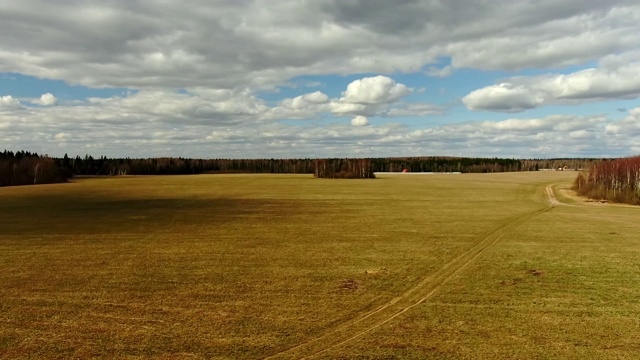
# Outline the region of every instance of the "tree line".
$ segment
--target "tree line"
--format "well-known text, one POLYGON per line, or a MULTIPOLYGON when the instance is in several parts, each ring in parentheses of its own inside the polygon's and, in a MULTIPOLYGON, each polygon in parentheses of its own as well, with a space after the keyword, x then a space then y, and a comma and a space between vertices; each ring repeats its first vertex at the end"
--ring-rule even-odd
POLYGON ((433 157, 362 158, 296 159, 194 159, 178 157, 148 158, 108 158, 104 156, 95 158, 90 155, 70 157, 66 154, 61 158, 49 157, 23 151, 13 152, 6 150, 0 153, 0 186, 60 182, 74 176, 156 175, 239 173, 272 173, 313 174, 317 177, 340 178, 373 178, 375 172, 445 172, 478 173, 526 171, 534 171, 546 169, 580 169, 589 168, 600 159, 532 159, 433 157))
POLYGON ((283 173, 316 174, 326 172, 329 177, 339 173, 353 172, 357 167, 362 168, 363 164, 370 167, 369 172, 400 172, 406 170, 412 172, 450 172, 473 173, 529 171, 564 168, 573 169, 588 168, 596 159, 530 159, 526 160, 499 158, 418 157, 392 158, 368 158, 356 159, 350 158, 306 159, 205 159, 175 158, 149 158, 145 159, 127 158, 110 158, 104 157, 94 158, 90 156, 70 158, 66 155, 56 161, 59 166, 74 175, 158 175, 220 173, 283 173), (323 167, 323 171, 317 171, 320 163, 323 167))
POLYGON ((23 151, 13 152, 5 150, 4 152, 0 152, 0 186, 10 186, 53 183, 66 182, 67 177, 71 174, 67 174, 57 165, 56 160, 46 156, 41 156, 36 153, 32 153, 23 151))
POLYGON ((372 160, 370 159, 316 159, 314 162, 314 176, 318 178, 339 178, 362 179, 371 179, 375 177, 372 160))
POLYGON ((588 173, 580 172, 574 183, 574 188, 579 194, 593 199, 640 205, 640 156, 608 160, 604 160, 593 164, 588 173))

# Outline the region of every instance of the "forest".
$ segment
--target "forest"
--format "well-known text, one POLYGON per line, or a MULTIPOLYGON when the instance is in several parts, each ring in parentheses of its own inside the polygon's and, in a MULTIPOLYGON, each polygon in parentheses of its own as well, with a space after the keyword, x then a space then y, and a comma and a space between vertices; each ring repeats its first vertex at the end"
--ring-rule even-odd
POLYGON ((158 175, 220 173, 270 173, 313 174, 323 176, 321 171, 317 172, 317 165, 321 163, 330 174, 346 173, 365 164, 370 167, 366 172, 401 172, 405 170, 412 172, 450 172, 473 173, 533 171, 543 169, 556 169, 560 168, 577 169, 589 168, 596 159, 535 159, 527 160, 496 158, 428 157, 369 158, 359 159, 352 158, 302 159, 207 159, 171 158, 167 157, 142 159, 130 158, 108 158, 104 156, 97 158, 87 155, 83 159, 79 156, 72 158, 66 156, 55 159, 58 166, 74 175, 96 176, 103 175, 158 175))
POLYGON ((627 203, 636 205, 640 205, 640 156, 624 158, 609 160, 604 160, 593 164, 588 173, 581 172, 578 176, 574 184, 574 190, 583 196, 598 200, 603 200, 621 203, 627 203))
POLYGON ((36 153, 21 151, 15 153, 6 150, 0 153, 0 186, 9 186, 53 183, 66 182, 67 178, 71 176, 71 172, 65 172, 58 164, 56 160, 46 156, 40 156, 36 153))
POLYGON ((276 159, 193 159, 178 157, 142 158, 108 158, 104 156, 95 158, 90 155, 70 157, 66 154, 61 158, 43 156, 23 150, 15 152, 4 150, 0 155, 0 186, 35 184, 62 182, 74 176, 156 175, 239 173, 272 173, 313 174, 317 177, 338 178, 373 178, 375 172, 445 172, 480 173, 529 171, 567 169, 588 169, 600 159, 524 159, 443 157, 408 157, 380 158, 276 159))

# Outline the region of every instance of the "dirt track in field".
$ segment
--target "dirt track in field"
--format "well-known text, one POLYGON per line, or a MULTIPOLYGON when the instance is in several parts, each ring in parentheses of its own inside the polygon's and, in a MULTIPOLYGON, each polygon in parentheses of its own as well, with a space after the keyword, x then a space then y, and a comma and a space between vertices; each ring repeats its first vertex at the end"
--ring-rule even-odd
POLYGON ((555 194, 553 188, 553 184, 551 184, 546 187, 547 200, 551 205, 552 206, 557 206, 561 204, 555 194))
POLYGON ((445 284, 462 272, 470 264, 481 255, 484 250, 493 245, 513 230, 541 214, 549 211, 561 204, 555 195, 552 184, 545 188, 547 206, 531 212, 520 214, 510 218, 503 224, 480 236, 478 241, 470 248, 445 264, 438 270, 424 277, 420 282, 392 300, 376 309, 364 314, 359 318, 347 321, 327 331, 319 336, 312 338, 296 346, 271 355, 264 359, 296 359, 313 358, 334 350, 380 327, 429 299, 435 293, 445 284))

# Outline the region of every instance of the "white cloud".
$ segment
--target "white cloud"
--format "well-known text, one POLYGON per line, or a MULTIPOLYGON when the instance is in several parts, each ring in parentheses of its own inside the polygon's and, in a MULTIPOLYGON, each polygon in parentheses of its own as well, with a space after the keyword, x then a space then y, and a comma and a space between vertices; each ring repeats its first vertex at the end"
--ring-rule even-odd
POLYGON ((325 94, 317 90, 316 92, 302 95, 292 98, 283 99, 279 104, 279 106, 269 109, 264 115, 272 119, 309 119, 316 118, 321 113, 329 112, 331 107, 329 97, 325 94))
POLYGON ((517 112, 545 105, 562 104, 575 104, 613 99, 627 99, 640 97, 640 59, 636 57, 634 62, 613 65, 614 61, 610 58, 605 60, 606 65, 582 70, 567 74, 552 74, 530 77, 515 77, 502 84, 489 86, 473 91, 462 99, 463 103, 471 110, 478 110, 512 112, 517 112))
POLYGON ((366 117, 362 116, 356 116, 351 120, 351 124, 354 126, 365 126, 369 125, 368 119, 366 117))
POLYGON ((517 131, 515 132, 523 131, 527 132, 538 131, 547 131, 552 130, 555 125, 567 119, 565 119, 554 117, 549 117, 542 119, 509 119, 497 122, 485 122, 483 124, 493 128, 493 129, 507 131, 517 131))
POLYGON ((269 111, 268 107, 261 101, 252 96, 242 92, 234 93, 229 93, 224 96, 214 97, 209 97, 205 95, 198 95, 178 93, 169 91, 141 91, 125 98, 115 98, 99 100, 101 108, 107 108, 114 113, 122 115, 116 118, 140 116, 151 121, 163 121, 173 123, 199 123, 217 125, 263 119, 269 111))
POLYGON ((390 109, 385 115, 389 117, 398 117, 419 116, 438 115, 443 114, 444 110, 439 106, 433 104, 425 103, 405 103, 397 107, 390 109))
POLYGON ((509 112, 517 112, 537 107, 541 105, 544 101, 542 95, 523 86, 515 85, 511 83, 502 83, 502 84, 490 86, 473 91, 461 100, 470 110, 483 110, 509 112))
POLYGON ((640 61, 636 61, 613 69, 599 68, 593 68, 580 71, 566 75, 560 75, 546 79, 542 79, 537 83, 531 84, 535 87, 547 92, 554 99, 578 99, 582 100, 601 99, 624 98, 634 98, 640 96, 640 61))
POLYGON ((9 95, 5 96, 0 96, 0 109, 14 109, 21 108, 22 106, 18 100, 9 95))
POLYGON ((605 129, 607 134, 615 137, 613 138, 624 138, 622 139, 637 138, 640 134, 640 107, 631 109, 626 117, 620 121, 612 123, 606 125, 605 129))
POLYGON ((328 102, 329 98, 327 95, 319 91, 315 91, 317 92, 306 94, 302 96, 302 100, 309 103, 320 104, 328 102))
POLYGON ((596 135, 596 134, 590 131, 582 129, 583 130, 579 130, 573 131, 569 133, 569 137, 573 139, 586 140, 593 139, 596 135))
POLYGON ((71 137, 72 136, 68 133, 62 132, 61 133, 57 133, 54 137, 54 139, 61 141, 69 140, 71 137))
MULTIPOLYGON (((636 3, 628 1, 590 2, 576 1, 554 1, 532 2, 514 1, 508 4, 503 2, 493 2, 493 6, 500 7, 500 11, 487 5, 485 11, 495 11, 495 14, 488 15, 485 22, 478 19, 467 26, 455 29, 465 33, 459 40, 446 44, 446 51, 452 56, 452 65, 459 68, 468 67, 490 70, 516 70, 530 68, 555 68, 571 65, 578 65, 610 54, 622 52, 637 47, 639 34, 640 8, 636 3), (470 32, 476 32, 477 37, 467 36, 470 32), (492 16, 502 16, 499 20, 492 16)), ((478 17, 483 16, 482 12, 477 14, 478 17)))
POLYGON ((372 105, 352 103, 345 102, 340 99, 338 99, 331 102, 330 107, 332 113, 339 115, 355 115, 360 114, 370 116, 375 116, 379 111, 380 106, 376 105, 372 105))
POLYGON ((304 109, 321 104, 325 104, 329 102, 329 97, 325 94, 319 91, 315 91, 317 92, 302 95, 296 97, 292 99, 284 99, 281 103, 282 107, 283 106, 289 107, 296 110, 300 110, 304 109))
MULTIPOLYGON (((547 69, 548 75, 512 77, 477 89, 462 99, 468 109, 507 112, 516 112, 552 104, 571 104, 608 99, 636 98, 640 92, 640 5, 633 0, 491 1, 450 0, 443 2, 424 0, 390 1, 191 1, 188 6, 178 2, 154 1, 87 2, 29 0, 0 2, 0 72, 25 75, 100 88, 124 87, 129 95, 42 107, 24 106, 12 95, 0 97, 3 145, 39 150, 59 134, 67 134, 71 139, 69 152, 137 155, 228 156, 342 154, 369 152, 381 155, 444 153, 465 155, 502 153, 532 155, 528 150, 544 149, 556 155, 583 154, 578 146, 590 145, 622 154, 640 146, 628 134, 639 134, 633 113, 621 121, 591 117, 569 119, 544 116, 537 119, 507 119, 458 125, 442 125, 410 130, 400 125, 368 126, 335 125, 334 117, 395 117, 428 116, 444 113, 443 109, 428 103, 406 103, 410 94, 417 98, 422 87, 448 80, 424 79, 424 74, 434 77, 449 76, 454 69, 478 75, 477 69, 506 71, 547 69), (304 89, 304 84, 323 85, 323 92, 260 99, 260 95, 290 83, 304 89), (355 80, 344 89, 331 88, 335 80, 320 77, 324 75, 387 74, 355 80), (416 73, 416 78, 399 85, 389 74, 416 73), (581 68, 600 59, 596 67, 562 75, 567 64, 581 68), (295 125, 282 125, 288 119, 313 120, 295 125), (443 58, 452 65, 441 66, 443 58)), ((20 100, 24 103, 53 105, 55 96, 20 100)))
POLYGON ((271 109, 271 119, 295 119, 314 118, 320 113, 332 113, 338 116, 354 115, 367 116, 409 116, 419 114, 430 114, 438 111, 435 106, 428 104, 397 104, 398 99, 409 94, 412 90, 388 77, 382 76, 375 76, 356 80, 347 85, 347 89, 342 93, 343 97, 331 99, 325 94, 319 91, 282 100, 278 107, 271 109))
POLYGON ((453 74, 454 70, 453 66, 449 65, 447 65, 441 68, 440 68, 432 66, 428 68, 425 74, 432 77, 436 77, 443 78, 451 76, 453 74))
POLYGON ((56 105, 58 101, 56 97, 53 94, 49 93, 45 93, 47 94, 43 94, 40 98, 39 104, 46 106, 49 106, 56 105))
MULTIPOLYGON (((623 0, 597 1, 569 0, 471 2, 460 0, 451 0, 443 3, 424 0, 405 1, 392 3, 330 0, 319 2, 272 1, 268 0, 229 2, 192 1, 187 8, 179 3, 151 1, 130 1, 97 5, 67 1, 53 3, 41 0, 1 4, 0 72, 13 72, 96 87, 115 86, 135 89, 204 87, 213 88, 262 88, 282 84, 299 75, 414 72, 433 64, 441 57, 450 57, 453 67, 508 70, 531 68, 555 68, 566 65, 575 65, 637 47, 640 42, 640 7, 635 1, 623 0)), ((441 75, 447 75, 450 67, 439 69, 441 75)))
POLYGON ((82 105, 31 108, 27 111, 11 112, 3 115, 3 122, 12 125, 2 130, 3 146, 59 155, 66 153, 82 155, 86 153, 111 156, 142 156, 231 157, 275 157, 366 156, 428 155, 545 157, 552 156, 611 156, 629 153, 637 143, 636 139, 640 134, 640 108, 631 110, 625 119, 617 121, 603 117, 551 116, 536 118, 512 118, 489 121, 429 126, 417 130, 398 124, 367 125, 367 116, 353 116, 351 124, 302 122, 297 125, 280 123, 272 120, 273 112, 268 109, 255 115, 241 115, 246 112, 216 113, 210 117, 192 118, 198 107, 209 102, 205 98, 183 99, 178 103, 191 105, 183 107, 173 106, 176 97, 196 97, 188 94, 145 93, 131 94, 131 99, 116 98, 82 105), (155 111, 153 104, 166 103, 164 111, 155 111))
POLYGON ((379 75, 375 77, 368 77, 351 82, 343 94, 342 101, 353 104, 383 104, 390 103, 410 94, 412 90, 388 77, 379 75))
MULTIPOLYGON (((232 93, 204 92, 199 94, 158 91, 142 91, 123 98, 98 99, 78 105, 27 108, 3 113, 3 128, 2 135, 3 145, 9 148, 26 148, 55 155, 54 150, 81 155, 88 153, 112 156, 132 156, 245 157, 294 157, 349 156, 447 155, 454 156, 512 156, 529 157, 564 156, 612 156, 629 153, 638 143, 636 139, 640 134, 640 108, 632 109, 624 120, 616 121, 604 117, 550 116, 535 118, 511 118, 479 122, 432 126, 416 130, 397 124, 370 125, 366 115, 353 114, 350 125, 321 122, 302 122, 297 125, 280 123, 275 120, 295 118, 302 112, 312 117, 319 108, 332 110, 331 105, 370 107, 374 105, 339 103, 337 99, 328 99, 320 92, 295 97, 310 107, 292 108, 293 99, 271 107, 243 92, 232 93)), ((385 115, 414 116, 419 113, 435 111, 430 104, 395 103, 390 109, 384 103, 377 113, 385 115)))

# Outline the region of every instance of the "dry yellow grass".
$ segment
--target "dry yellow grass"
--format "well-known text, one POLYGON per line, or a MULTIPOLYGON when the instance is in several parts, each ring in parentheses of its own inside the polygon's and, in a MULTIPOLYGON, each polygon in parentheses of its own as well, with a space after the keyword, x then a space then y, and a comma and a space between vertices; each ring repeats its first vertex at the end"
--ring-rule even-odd
POLYGON ((637 220, 638 208, 562 206, 551 208, 544 195, 547 184, 570 184, 575 173, 542 172, 475 175, 383 176, 375 180, 324 180, 302 175, 232 175, 80 179, 68 184, 0 189, 0 271, 0 356, 4 358, 259 358, 297 358, 310 355, 320 358, 630 358, 638 352, 639 291, 637 220))

